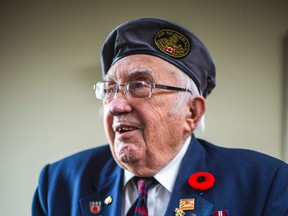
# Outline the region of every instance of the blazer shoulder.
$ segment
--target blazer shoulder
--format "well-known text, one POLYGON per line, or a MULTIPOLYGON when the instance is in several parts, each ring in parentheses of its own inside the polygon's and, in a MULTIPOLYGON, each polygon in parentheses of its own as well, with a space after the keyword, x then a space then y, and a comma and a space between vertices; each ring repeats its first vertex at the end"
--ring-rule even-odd
POLYGON ((79 152, 48 165, 43 169, 47 171, 50 177, 60 179, 66 179, 67 177, 72 178, 96 178, 104 173, 108 172, 108 170, 114 169, 118 167, 112 156, 110 149, 108 145, 97 147, 79 152))
POLYGON ((105 162, 111 158, 112 156, 110 149, 108 145, 104 145, 102 146, 101 146, 85 150, 81 151, 66 157, 62 159, 51 164, 51 165, 55 166, 59 166, 63 164, 71 164, 84 163, 94 162, 95 160, 101 162, 105 162))
POLYGON ((272 168, 278 169, 279 167, 288 169, 288 164, 281 160, 263 153, 248 149, 232 148, 221 147, 208 142, 204 140, 198 139, 201 144, 205 150, 206 154, 207 161, 211 161, 211 163, 215 163, 224 164, 235 167, 239 166, 246 169, 254 168, 265 169, 269 168, 274 169, 272 168))
POLYGON ((76 207, 78 206, 79 199, 94 192, 96 188, 101 187, 112 180, 113 180, 114 176, 121 174, 121 170, 114 160, 111 153, 108 145, 98 147, 91 149, 85 150, 62 159, 54 163, 46 165, 41 172, 37 189, 34 196, 33 203, 33 215, 70 215, 72 211, 77 211, 80 216, 80 208, 76 207))
POLYGON ((225 202, 225 206, 229 206, 232 215, 286 215, 288 211, 287 205, 288 195, 288 186, 287 182, 288 176, 288 165, 284 161, 256 151, 244 149, 237 149, 221 147, 203 140, 198 140, 205 153, 205 163, 208 171, 212 173, 216 180, 214 188, 206 193, 213 202, 216 207, 220 208, 225 202), (236 195, 231 200, 226 197, 232 194, 236 195))

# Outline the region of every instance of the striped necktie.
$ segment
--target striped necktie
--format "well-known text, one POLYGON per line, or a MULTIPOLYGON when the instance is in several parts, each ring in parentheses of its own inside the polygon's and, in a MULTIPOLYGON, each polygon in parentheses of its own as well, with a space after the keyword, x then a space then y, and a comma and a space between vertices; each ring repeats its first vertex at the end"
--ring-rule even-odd
POLYGON ((148 193, 148 189, 149 187, 158 182, 152 177, 135 177, 134 176, 137 187, 138 197, 134 203, 131 207, 127 214, 127 216, 148 216, 147 199, 148 193))

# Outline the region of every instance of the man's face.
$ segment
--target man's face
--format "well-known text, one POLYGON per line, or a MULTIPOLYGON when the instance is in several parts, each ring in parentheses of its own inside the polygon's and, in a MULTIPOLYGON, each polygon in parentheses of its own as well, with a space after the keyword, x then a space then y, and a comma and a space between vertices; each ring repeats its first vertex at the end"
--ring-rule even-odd
MULTIPOLYGON (((171 161, 177 155, 191 130, 187 121, 187 117, 190 112, 189 106, 184 103, 180 105, 175 103, 176 98, 179 97, 179 92, 159 89, 153 89, 152 97, 148 98, 132 98, 129 94, 125 95, 123 86, 121 86, 118 95, 110 102, 103 102, 104 110, 104 122, 105 132, 109 140, 111 150, 114 158, 119 165, 139 176, 150 176, 155 174, 171 161)), ((173 65, 157 57, 146 55, 132 55, 122 59, 115 63, 108 72, 106 81, 114 81, 121 85, 131 81, 140 80, 148 80, 154 83, 183 87, 179 83, 177 73, 181 72, 173 65)))

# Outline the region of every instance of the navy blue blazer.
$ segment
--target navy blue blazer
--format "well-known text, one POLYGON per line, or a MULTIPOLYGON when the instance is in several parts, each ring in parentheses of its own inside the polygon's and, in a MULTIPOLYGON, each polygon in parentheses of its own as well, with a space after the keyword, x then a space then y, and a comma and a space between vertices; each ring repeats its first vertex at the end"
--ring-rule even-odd
MULTIPOLYGON (((185 216, 195 215, 200 216, 211 216, 215 211, 226 210, 230 216, 288 216, 288 165, 281 161, 263 154, 248 150, 232 149, 219 147, 202 140, 198 140, 193 135, 190 145, 182 162, 167 209, 162 209, 166 216, 175 216, 174 210, 179 207, 179 199, 195 198, 195 210, 185 211, 185 216), (187 181, 190 175, 200 171, 207 171, 214 175, 216 181, 214 186, 203 193, 190 187, 187 181)), ((45 166, 41 173, 38 186, 33 200, 32 211, 33 216, 47 215, 52 216, 90 216, 94 215, 109 216, 121 216, 123 177, 123 171, 114 161, 107 145, 78 153, 53 164, 45 166), (101 202, 101 208, 99 214, 93 214, 90 210, 91 202, 101 202), (112 202, 104 203, 105 198, 112 197, 112 202)))

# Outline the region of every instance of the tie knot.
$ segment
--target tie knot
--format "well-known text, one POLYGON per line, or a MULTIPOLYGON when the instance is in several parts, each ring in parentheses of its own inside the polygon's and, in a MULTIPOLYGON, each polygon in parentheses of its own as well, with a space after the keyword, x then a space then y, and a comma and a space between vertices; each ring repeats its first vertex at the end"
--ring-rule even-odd
POLYGON ((154 177, 135 177, 135 181, 137 186, 137 190, 139 195, 147 195, 148 188, 154 184, 158 183, 157 182, 154 177))

